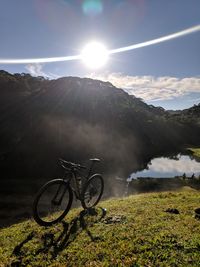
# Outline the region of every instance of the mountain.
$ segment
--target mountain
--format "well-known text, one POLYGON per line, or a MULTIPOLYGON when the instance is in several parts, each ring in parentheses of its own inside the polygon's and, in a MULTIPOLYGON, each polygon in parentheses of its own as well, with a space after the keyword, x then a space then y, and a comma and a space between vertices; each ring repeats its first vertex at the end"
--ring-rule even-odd
POLYGON ((191 120, 196 123, 200 125, 200 102, 198 105, 194 105, 194 106, 187 109, 181 110, 171 111, 167 111, 172 115, 173 115, 174 118, 179 118, 182 122, 186 121, 184 122, 189 122, 189 119, 191 122, 191 120))
POLYGON ((177 115, 156 107, 147 105, 139 99, 129 95, 121 89, 114 87, 111 83, 87 78, 70 77, 60 78, 56 80, 49 80, 42 77, 33 77, 28 74, 12 74, 0 70, 0 166, 3 174, 7 177, 34 178, 56 176, 59 171, 57 167, 57 158, 62 157, 72 161, 83 161, 94 156, 103 159, 103 169, 109 173, 118 173, 127 174, 139 168, 143 168, 146 163, 154 156, 181 150, 186 144, 199 145, 200 127, 198 123, 199 106, 181 112, 177 115))

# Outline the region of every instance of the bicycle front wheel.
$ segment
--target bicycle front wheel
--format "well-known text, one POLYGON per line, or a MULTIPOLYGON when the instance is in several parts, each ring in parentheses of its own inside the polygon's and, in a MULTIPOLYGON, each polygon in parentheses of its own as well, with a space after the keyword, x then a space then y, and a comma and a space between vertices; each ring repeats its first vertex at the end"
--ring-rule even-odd
POLYGON ((72 203, 73 197, 73 193, 71 188, 69 185, 69 183, 61 179, 57 179, 50 181, 43 186, 39 191, 37 194, 33 204, 33 216, 35 220, 39 225, 44 226, 49 226, 63 219, 70 209, 72 203))
POLYGON ((98 174, 95 174, 87 181, 83 189, 81 203, 84 209, 86 209, 96 206, 99 201, 100 200, 103 193, 104 186, 104 182, 102 176, 98 174))

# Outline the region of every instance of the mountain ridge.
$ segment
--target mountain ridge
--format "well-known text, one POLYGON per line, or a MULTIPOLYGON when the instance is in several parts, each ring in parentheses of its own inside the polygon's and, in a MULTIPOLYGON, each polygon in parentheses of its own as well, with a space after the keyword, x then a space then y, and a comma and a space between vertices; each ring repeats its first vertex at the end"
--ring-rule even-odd
MULTIPOLYGON (((51 158, 52 163, 60 155, 76 160, 81 160, 95 154, 102 158, 106 155, 107 160, 113 162, 115 166, 124 165, 131 164, 135 170, 144 157, 149 158, 157 154, 179 150, 186 144, 199 145, 198 132, 199 134, 198 116, 194 117, 199 109, 193 111, 192 115, 195 119, 191 123, 191 115, 187 121, 187 114, 191 114, 190 109, 175 115, 159 107, 150 106, 134 96, 129 95, 121 89, 117 88, 110 83, 87 78, 65 77, 54 80, 48 80, 43 77, 33 77, 28 74, 10 74, 4 71, 0 71, 0 122, 1 128, 0 133, 1 153, 0 157, 2 160, 2 154, 11 156, 11 162, 20 155, 25 160, 28 154, 32 154, 37 162, 37 155, 43 154, 39 161, 41 165, 46 158, 42 146, 57 156, 51 158), (33 151, 37 146, 40 151, 33 151), (133 157, 132 163, 129 158, 133 157), (106 151, 107 147, 111 151, 106 151)), ((23 167, 16 166, 16 170, 23 167)), ((26 175, 31 171, 25 171, 26 175)))

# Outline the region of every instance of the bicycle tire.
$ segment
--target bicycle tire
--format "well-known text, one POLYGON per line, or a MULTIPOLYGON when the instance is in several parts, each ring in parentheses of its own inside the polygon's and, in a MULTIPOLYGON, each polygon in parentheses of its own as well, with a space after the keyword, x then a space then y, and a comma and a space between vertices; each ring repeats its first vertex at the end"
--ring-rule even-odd
POLYGON ((93 207, 97 205, 97 204, 100 200, 102 196, 104 188, 104 182, 102 176, 99 174, 95 174, 91 177, 90 177, 84 186, 82 192, 81 202, 82 206, 84 209, 88 209, 93 207), (91 201, 93 197, 94 197, 93 201, 91 201), (88 200, 89 197, 89 202, 88 200))
POLYGON ((55 179, 48 182, 41 187, 36 196, 33 203, 33 216, 34 220, 40 225, 43 226, 49 226, 58 222, 62 220, 66 215, 69 211, 71 207, 73 199, 73 193, 71 188, 68 182, 67 182, 62 179, 55 179), (54 208, 56 207, 61 209, 56 214, 54 208), (47 212, 48 206, 50 206, 50 210, 48 211, 47 212))

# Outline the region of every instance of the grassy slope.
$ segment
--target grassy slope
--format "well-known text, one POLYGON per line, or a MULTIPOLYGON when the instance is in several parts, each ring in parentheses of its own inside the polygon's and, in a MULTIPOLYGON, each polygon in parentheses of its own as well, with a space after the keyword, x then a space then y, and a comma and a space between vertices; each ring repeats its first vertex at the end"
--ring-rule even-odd
POLYGON ((189 150, 193 152, 193 155, 199 158, 200 158, 200 148, 189 148, 189 150))
POLYGON ((136 266, 200 266, 200 221, 194 218, 194 209, 200 207, 200 196, 199 192, 189 188, 184 188, 183 190, 174 192, 152 193, 136 195, 121 199, 113 199, 102 202, 96 210, 97 214, 86 215, 80 216, 80 209, 75 209, 71 211, 63 223, 60 223, 55 226, 47 228, 37 226, 36 223, 30 220, 1 230, 0 235, 0 266, 22 266, 136 266), (180 211, 179 215, 163 212, 168 208, 176 208, 180 211), (123 215, 120 222, 113 222, 109 223, 109 217, 123 215), (107 209, 107 213, 104 218, 101 218, 102 212, 100 206, 107 209))

